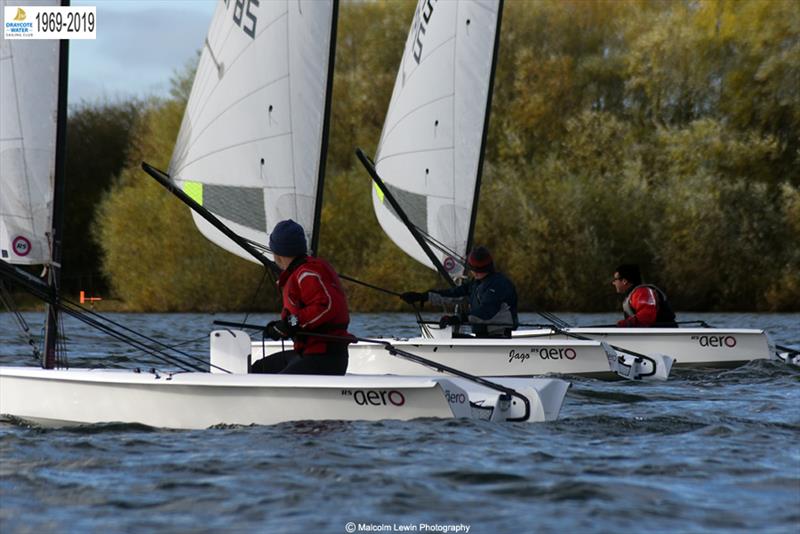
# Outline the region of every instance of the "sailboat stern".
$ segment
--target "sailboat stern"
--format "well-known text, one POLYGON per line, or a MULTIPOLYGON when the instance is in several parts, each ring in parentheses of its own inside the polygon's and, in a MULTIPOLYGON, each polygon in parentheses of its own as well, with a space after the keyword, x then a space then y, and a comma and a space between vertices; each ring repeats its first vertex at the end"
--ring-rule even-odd
POLYGON ((514 390, 519 395, 508 395, 496 390, 459 378, 448 378, 453 384, 457 384, 466 394, 471 411, 470 418, 501 422, 507 421, 528 422, 546 422, 558 419, 567 392, 572 383, 559 379, 535 378, 492 378, 491 382, 514 390))
POLYGON ((610 370, 620 377, 631 380, 651 380, 664 381, 668 379, 674 360, 671 356, 661 353, 656 353, 648 355, 640 354, 633 354, 613 348, 605 342, 600 342, 606 352, 610 370))

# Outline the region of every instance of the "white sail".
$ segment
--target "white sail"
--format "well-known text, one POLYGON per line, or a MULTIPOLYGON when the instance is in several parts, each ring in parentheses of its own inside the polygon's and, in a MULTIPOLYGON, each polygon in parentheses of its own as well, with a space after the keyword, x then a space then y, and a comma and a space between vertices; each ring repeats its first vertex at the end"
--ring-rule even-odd
MULTIPOLYGON (((259 2, 219 2, 206 38, 196 76, 170 166, 170 174, 186 192, 239 235, 254 242, 267 245, 269 233, 277 222, 290 218, 303 225, 310 243, 318 215, 316 205, 323 152, 327 95, 336 4, 331 0, 274 0, 259 2)), ((193 213, 195 222, 202 233, 213 242, 231 252, 253 261, 252 257, 199 216, 193 213)))
MULTIPOLYGON (((431 243, 437 257, 451 275, 458 276, 464 269, 459 260, 466 255, 471 221, 476 197, 495 46, 501 4, 496 0, 470 0, 448 1, 420 0, 411 26, 375 160, 376 170, 411 221, 431 243)), ((376 187, 373 193, 373 205, 378 219, 384 230, 399 247, 418 261, 432 268, 432 263, 376 187)))
MULTIPOLYGON (((0 260, 15 264, 48 264, 50 260, 50 246, 48 240, 52 218, 58 99, 59 40, 8 40, 0 35, 0 260)), ((15 2, 0 0, 0 12, 4 12, 8 4, 31 6, 59 6, 58 0, 15 2)))

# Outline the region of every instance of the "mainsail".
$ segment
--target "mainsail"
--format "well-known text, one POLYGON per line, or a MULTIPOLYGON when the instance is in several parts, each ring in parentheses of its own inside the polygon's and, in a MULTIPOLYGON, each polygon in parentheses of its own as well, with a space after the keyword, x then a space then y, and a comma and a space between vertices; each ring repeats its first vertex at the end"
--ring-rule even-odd
MULTIPOLYGON (((67 75, 68 65, 68 40, 10 40, 0 37, 0 261, 10 264, 47 265, 47 293, 54 299, 46 307, 45 337, 42 366, 49 369, 63 362, 64 351, 59 334, 60 263, 63 221, 67 75)), ((25 5, 48 6, 68 5, 68 0, 27 1, 25 5)), ((24 10, 18 7, 16 16, 25 19, 24 10)), ((8 1, 1 0, 0 9, 4 14, 8 1)), ((37 279, 30 277, 29 283, 34 284, 37 279)))
MULTIPOLYGON (((412 223, 426 239, 437 258, 452 277, 459 276, 463 271, 463 261, 470 243, 480 182, 483 148, 488 116, 502 2, 495 0, 467 0, 451 1, 420 0, 411 26, 375 160, 376 171, 412 223)), ((382 228, 400 248, 421 263, 435 267, 376 186, 373 192, 373 206, 382 228)))
MULTIPOLYGON (((187 194, 217 217, 235 233, 256 244, 267 245, 269 233, 277 222, 290 218, 303 225, 313 249, 317 239, 325 155, 335 39, 337 2, 330 0, 286 0, 264 2, 219 2, 210 26, 170 166, 169 172, 187 194)), ((212 242, 241 257, 254 261, 253 257, 194 212, 196 226, 212 242)))
MULTIPOLYGON (((59 91, 59 66, 60 48, 58 40, 8 40, 0 35, 0 259, 8 263, 26 265, 51 264, 51 248, 48 238, 51 234, 59 91)), ((26 1, 23 5, 50 6, 60 5, 58 1, 26 1)), ((0 0, 0 11, 4 12, 7 4, 16 2, 0 0)))

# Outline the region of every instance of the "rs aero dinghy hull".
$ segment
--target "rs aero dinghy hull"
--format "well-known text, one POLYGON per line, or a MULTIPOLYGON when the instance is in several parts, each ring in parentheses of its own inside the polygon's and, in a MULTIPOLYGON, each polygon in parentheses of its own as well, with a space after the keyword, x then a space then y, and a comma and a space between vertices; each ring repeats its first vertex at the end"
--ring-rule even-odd
MULTIPOLYGON (((360 341, 350 346, 348 372, 356 374, 389 374, 417 376, 430 372, 408 361, 392 357, 382 343, 389 343, 394 347, 408 351, 445 366, 454 367, 474 375, 492 377, 528 377, 557 374, 584 376, 602 378, 622 378, 636 380, 667 380, 672 366, 672 358, 664 354, 655 354, 645 359, 616 350, 606 343, 592 340, 502 339, 462 338, 434 339, 420 337, 407 339, 380 339, 373 343, 360 341)), ((252 346, 253 360, 283 350, 281 343, 270 341, 255 341, 252 346)))
POLYGON ((775 359, 777 356, 774 344, 764 330, 756 329, 688 328, 605 328, 574 327, 561 330, 545 328, 541 329, 520 330, 513 333, 514 340, 564 340, 576 335, 597 340, 629 350, 650 355, 664 353, 674 357, 676 367, 709 367, 722 368, 739 366, 755 359, 775 359))
MULTIPOLYGON (((104 423, 124 423, 176 429, 201 429, 216 425, 267 425, 300 420, 366 420, 434 418, 470 418, 494 421, 544 422, 557 419, 569 384, 557 379, 504 379, 501 385, 513 389, 518 396, 512 396, 458 377, 261 375, 218 372, 207 373, 197 372, 173 373, 151 371, 80 369, 61 370, 24 367, 0 367, 0 411, 3 415, 46 426, 59 426, 104 423)), ((211 332, 212 362, 246 366, 249 356, 250 338, 245 333, 227 330, 211 332)))

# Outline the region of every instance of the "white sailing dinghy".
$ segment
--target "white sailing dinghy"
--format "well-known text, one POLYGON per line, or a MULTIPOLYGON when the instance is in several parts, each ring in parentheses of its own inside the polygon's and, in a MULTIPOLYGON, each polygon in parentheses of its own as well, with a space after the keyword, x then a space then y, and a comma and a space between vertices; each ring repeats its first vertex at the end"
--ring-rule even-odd
MULTIPOLYGON (((231 3, 219 3, 209 30, 170 169, 191 201, 215 215, 196 220, 201 231, 216 243, 237 254, 253 253, 253 242, 264 241, 274 223, 291 216, 309 230, 317 226, 335 40, 337 3, 333 1, 289 1, 253 3, 244 14, 231 3), (225 240, 226 232, 237 240, 225 240)), ((545 421, 557 418, 569 383, 559 380, 506 380, 501 384, 474 377, 318 376, 250 375, 242 368, 223 369, 217 362, 247 362, 251 346, 250 337, 242 332, 224 330, 211 333, 211 367, 215 372, 197 372, 198 366, 181 358, 169 358, 182 372, 56 368, 57 361, 41 367, 0 367, 0 414, 45 425, 121 422, 172 428, 203 428, 218 424, 271 424, 301 419, 344 420, 410 419, 424 417, 489 419, 495 421, 545 421)), ((64 312, 96 324, 99 317, 54 296, 5 259, 0 264, 0 275, 19 284, 64 312)), ((38 77, 28 67, 50 59, 12 63, 15 74, 24 78, 13 94, 20 100, 28 95, 19 89, 38 77)), ((55 126, 41 98, 31 115, 19 118, 23 129, 40 123, 55 126)), ((3 184, 28 182, 31 178, 19 164, 12 173, 3 172, 3 184)), ((12 243, 21 257, 31 255, 13 239, 18 230, 11 229, 12 243)), ((3 121, 15 104, 3 100, 3 121)), ((6 51, 4 40, 3 60, 16 57, 16 51, 6 51)), ((57 264, 57 255, 42 258, 43 263, 57 264)), ((37 164, 52 170, 53 157, 37 164)), ((34 228, 30 234, 41 237, 43 231, 34 228)), ((156 177, 163 178, 156 169, 146 166, 156 177)), ((137 348, 149 349, 146 343, 137 342, 137 348)), ((315 244, 315 230, 309 241, 315 244)))
MULTIPOLYGON (((496 0, 466 0, 434 3, 420 0, 410 29, 374 163, 358 153, 376 183, 372 194, 374 211, 384 231, 404 252, 450 281, 464 275, 464 259, 470 247, 476 215, 503 3, 496 0)), ((570 338, 559 340, 507 340, 464 338, 450 339, 450 330, 439 333, 448 339, 429 338, 391 339, 392 343, 440 362, 485 376, 530 376, 552 373, 620 376, 635 379, 667 379, 671 365, 670 357, 654 353, 645 358, 615 350, 607 344, 570 338)), ((351 348, 350 372, 418 373, 409 363, 388 357, 379 344, 360 343, 351 348)))
MULTIPOLYGON (((502 3, 469 1, 432 4, 420 0, 406 47, 374 164, 361 156, 377 183, 372 195, 375 213, 384 231, 401 249, 421 263, 442 273, 444 277, 462 275, 464 257, 470 248, 478 202, 483 153, 491 94, 491 42, 496 44, 502 3)), ((572 328, 560 323, 551 327, 513 332, 513 342, 504 341, 452 339, 452 326, 444 330, 429 326, 423 328, 423 337, 395 342, 418 351, 427 357, 451 362, 475 360, 464 368, 486 375, 558 373, 603 375, 613 371, 621 376, 667 378, 673 357, 677 366, 718 367, 739 365, 754 359, 780 358, 789 362, 799 359, 798 351, 783 346, 778 353, 763 329, 674 328, 572 328), (579 343, 576 338, 606 342, 606 354, 579 343), (539 345, 547 340, 574 343, 562 349, 539 345)), ((352 370, 400 372, 405 363, 380 358, 380 347, 363 345, 354 347, 352 370)))
POLYGON ((675 366, 679 368, 726 368, 739 366, 756 359, 778 359, 792 363, 791 350, 785 351, 782 358, 766 331, 759 329, 714 328, 630 328, 608 327, 577 327, 549 328, 542 328, 518 330, 512 334, 515 340, 548 339, 567 339, 575 335, 597 340, 632 351, 646 354, 667 353, 675 357, 675 366))

